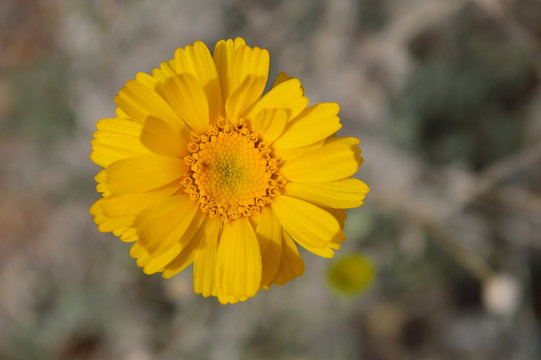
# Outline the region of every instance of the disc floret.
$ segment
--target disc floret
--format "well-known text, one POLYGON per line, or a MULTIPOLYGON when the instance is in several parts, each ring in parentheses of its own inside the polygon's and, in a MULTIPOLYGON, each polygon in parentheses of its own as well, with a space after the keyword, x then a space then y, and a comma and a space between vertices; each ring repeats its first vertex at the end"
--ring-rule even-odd
POLYGON ((260 212, 263 207, 271 203, 273 198, 281 194, 286 183, 285 178, 279 174, 280 160, 273 156, 272 148, 266 144, 258 133, 250 129, 246 123, 242 121, 235 126, 221 117, 215 125, 211 125, 205 134, 192 133, 188 149, 189 153, 184 159, 188 169, 187 174, 180 180, 184 190, 192 200, 197 201, 203 213, 220 218, 224 221, 229 221, 244 216, 251 216, 260 212))

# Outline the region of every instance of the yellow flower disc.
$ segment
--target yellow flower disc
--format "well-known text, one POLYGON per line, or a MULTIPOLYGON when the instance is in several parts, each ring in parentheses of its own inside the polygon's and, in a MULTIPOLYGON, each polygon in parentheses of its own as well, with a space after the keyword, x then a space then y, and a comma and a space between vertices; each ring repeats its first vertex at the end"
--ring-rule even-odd
POLYGON ((278 174, 279 159, 273 157, 271 150, 267 147, 258 133, 250 130, 243 124, 234 126, 221 118, 216 126, 211 126, 205 135, 192 134, 192 141, 188 145, 189 154, 184 159, 189 169, 188 173, 181 181, 185 191, 192 200, 199 202, 200 208, 203 213, 219 217, 224 221, 229 221, 244 216, 250 216, 260 213, 261 209, 270 203, 272 198, 282 193, 286 180, 278 174))

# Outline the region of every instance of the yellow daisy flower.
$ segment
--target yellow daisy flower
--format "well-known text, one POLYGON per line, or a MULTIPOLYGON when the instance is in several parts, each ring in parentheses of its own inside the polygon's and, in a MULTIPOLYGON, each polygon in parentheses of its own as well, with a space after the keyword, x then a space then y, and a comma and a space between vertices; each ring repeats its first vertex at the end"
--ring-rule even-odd
POLYGON ((194 291, 205 296, 216 296, 223 304, 243 301, 273 284, 280 285, 304 273, 304 265, 296 244, 319 256, 330 258, 345 237, 343 233, 345 209, 360 206, 369 188, 361 181, 351 177, 362 162, 357 138, 333 136, 341 127, 337 103, 325 103, 309 106, 300 81, 283 73, 278 75, 271 90, 263 95, 269 71, 269 55, 266 49, 248 47, 242 38, 217 42, 212 56, 206 45, 199 41, 175 52, 174 59, 162 63, 151 75, 139 73, 122 88, 114 100, 118 106, 115 117, 98 121, 90 159, 105 169, 96 174, 97 190, 103 196, 90 209, 99 230, 113 233, 125 242, 133 242, 130 254, 147 275, 161 271, 163 278, 170 278, 193 263, 194 291))

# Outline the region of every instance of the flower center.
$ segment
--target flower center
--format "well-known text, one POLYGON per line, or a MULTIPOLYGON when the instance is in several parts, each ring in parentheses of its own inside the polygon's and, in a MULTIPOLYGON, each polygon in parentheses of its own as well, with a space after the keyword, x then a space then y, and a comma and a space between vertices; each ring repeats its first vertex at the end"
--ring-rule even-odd
POLYGON ((191 199, 198 202, 202 211, 212 216, 219 217, 226 221, 259 213, 263 207, 269 204, 273 198, 282 193, 286 180, 278 173, 280 161, 272 155, 272 150, 263 141, 259 134, 251 130, 243 123, 235 126, 220 118, 215 127, 211 125, 205 135, 192 133, 192 140, 188 145, 189 154, 184 159, 188 167, 188 173, 180 180, 185 192, 189 195, 191 199))

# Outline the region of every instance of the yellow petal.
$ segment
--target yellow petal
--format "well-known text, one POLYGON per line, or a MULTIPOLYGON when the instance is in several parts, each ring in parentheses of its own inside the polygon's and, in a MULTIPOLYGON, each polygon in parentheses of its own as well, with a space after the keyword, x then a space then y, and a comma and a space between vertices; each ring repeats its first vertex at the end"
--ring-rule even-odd
POLYGON ((167 251, 157 256, 152 257, 147 261, 143 263, 139 264, 139 261, 137 266, 143 267, 143 272, 148 275, 153 274, 157 272, 163 271, 164 267, 175 259, 180 254, 183 249, 180 244, 175 244, 170 247, 167 251))
POLYGON ((229 120, 235 123, 242 117, 246 109, 248 108, 260 97, 261 93, 259 90, 263 87, 266 79, 262 77, 250 76, 245 78, 244 82, 237 87, 230 95, 227 100, 225 106, 225 111, 229 120))
POLYGON ((177 113, 191 129, 197 132, 202 132, 206 131, 209 125, 209 107, 207 97, 201 85, 195 77, 187 72, 170 77, 165 83, 163 89, 165 97, 177 113))
POLYGON ((202 229, 202 234, 201 241, 195 251, 194 259, 193 280, 194 289, 195 293, 204 295, 204 297, 217 295, 216 290, 215 276, 216 270, 216 262, 219 237, 223 222, 215 218, 209 218, 202 229))
POLYGON ((352 175, 357 171, 359 165, 357 159, 357 155, 351 145, 343 142, 332 142, 316 149, 313 152, 305 154, 289 161, 285 161, 280 173, 290 181, 295 181, 317 183, 339 180, 352 175))
POLYGON ((344 209, 331 208, 327 207, 321 207, 326 211, 336 218, 339 224, 342 231, 337 234, 332 240, 330 246, 333 249, 340 249, 341 245, 341 242, 345 240, 345 235, 343 231, 347 217, 346 210, 344 209))
POLYGON ((277 138, 281 135, 287 121, 287 115, 285 109, 265 109, 259 113, 252 122, 253 129, 260 133, 263 138, 266 142, 270 144, 277 138))
POLYGON ((179 117, 167 102, 155 91, 136 80, 129 80, 124 87, 119 92, 118 96, 115 97, 115 101, 122 110, 131 118, 142 123, 150 116, 160 118, 168 123, 172 127, 182 130, 182 123, 179 117))
POLYGON ((137 259, 137 265, 143 268, 143 272, 148 275, 153 274, 163 269, 165 265, 171 262, 182 250, 180 244, 175 244, 166 251, 156 256, 151 256, 139 242, 135 242, 132 246, 130 250, 130 256, 137 259))
POLYGON ((288 281, 300 276, 304 273, 305 267, 304 262, 298 252, 297 247, 289 234, 288 235, 284 230, 282 240, 282 249, 280 262, 278 270, 271 282, 272 285, 284 285, 288 281))
POLYGON ((282 248, 282 231, 280 223, 276 218, 269 207, 264 207, 260 215, 256 229, 256 233, 258 238, 262 259, 262 270, 261 287, 268 288, 272 279, 276 276, 280 263, 282 248))
POLYGON ((159 156, 149 155, 123 159, 112 164, 105 170, 107 175, 106 182, 106 186, 112 193, 117 194, 144 192, 156 189, 168 184, 178 179, 186 173, 186 165, 182 159, 178 159, 159 156))
POLYGON ((132 246, 130 249, 130 256, 133 258, 139 259, 140 258, 149 258, 148 254, 146 251, 140 244, 136 243, 132 245, 132 246))
POLYGON ((168 264, 164 265, 164 269, 162 275, 163 278, 168 279, 172 277, 178 273, 184 270, 193 263, 194 259, 195 252, 195 248, 200 241, 200 236, 195 236, 188 244, 185 248, 181 250, 179 254, 168 264))
POLYGON ((90 154, 90 159, 95 163, 103 167, 106 167, 115 162, 127 158, 150 154, 150 153, 141 143, 139 139, 132 136, 123 134, 101 132, 99 131, 94 133, 95 139, 91 141, 92 151, 90 154))
POLYGON ((127 242, 133 242, 137 240, 138 239, 135 228, 134 228, 130 226, 131 227, 129 227, 125 229, 119 229, 120 233, 119 231, 118 233, 114 231, 113 233, 115 236, 119 236, 122 241, 127 242))
POLYGON ((338 116, 339 106, 335 103, 322 103, 310 107, 304 110, 296 119, 289 123, 281 137, 274 142, 274 147, 279 148, 292 148, 310 145, 330 136, 341 128, 340 120, 338 116))
POLYGON ((176 72, 172 65, 174 64, 174 60, 169 62, 162 62, 159 69, 152 69, 152 76, 157 82, 154 89, 159 93, 162 94, 163 84, 171 77, 176 75, 176 72))
POLYGON ((141 83, 147 87, 154 90, 159 82, 156 78, 150 75, 143 72, 138 72, 135 77, 135 80, 141 83))
POLYGON ((275 199, 271 206, 274 213, 284 228, 292 237, 297 242, 306 249, 322 257, 332 257, 334 254, 329 245, 332 240, 341 230, 338 222, 335 217, 318 207, 302 200, 283 195, 275 199))
MULTIPOLYGON (((101 232, 112 232, 116 231, 120 229, 126 229, 133 224, 134 217, 113 218, 107 217, 103 215, 98 215, 94 217, 94 221, 98 226, 98 230, 101 232)), ((125 239, 120 239, 123 240, 125 239)))
POLYGON ((259 92, 259 96, 263 91, 268 75, 270 59, 268 50, 257 47, 252 48, 247 46, 236 49, 231 60, 230 81, 231 90, 233 91, 244 82, 246 78, 252 76, 257 78, 261 77, 265 79, 259 92))
POLYGON ((325 144, 339 144, 350 147, 354 154, 354 158, 358 165, 358 166, 362 165, 362 164, 364 160, 361 156, 361 149, 357 146, 359 145, 359 141, 357 138, 353 137, 331 137, 327 139, 326 140, 325 144))
POLYGON ((166 252, 172 247, 180 244, 184 241, 183 237, 190 225, 198 209, 197 205, 185 195, 175 195, 155 205, 147 207, 136 218, 133 225, 136 229, 139 238, 138 243, 140 243, 150 255, 157 256, 166 252))
POLYGON ((149 117, 145 122, 140 138, 141 143, 156 154, 172 157, 182 158, 187 155, 187 142, 189 138, 189 131, 187 127, 185 127, 183 133, 179 133, 177 129, 172 128, 168 123, 158 118, 153 117, 149 117))
POLYGON ((171 195, 178 190, 178 185, 173 183, 154 191, 142 193, 134 193, 118 195, 105 198, 101 200, 101 209, 104 215, 111 217, 118 217, 135 216, 138 214, 148 206, 157 201, 163 200, 171 195))
POLYGON ((258 291, 261 279, 262 271, 261 255, 257 238, 253 228, 247 217, 243 217, 225 224, 223 230, 219 245, 217 256, 216 278, 218 298, 220 302, 224 303, 242 301, 249 297, 254 296, 258 291))
MULTIPOLYGON (((143 271, 147 274, 152 274, 157 272, 164 271, 163 277, 168 278, 185 269, 193 260, 194 248, 199 240, 193 235, 199 230, 203 217, 200 213, 196 213, 195 217, 183 236, 180 242, 176 242, 171 245, 168 250, 158 255, 150 255, 143 246, 138 243, 138 246, 133 246, 130 252, 131 256, 137 258, 137 266, 143 267, 143 271)), ((130 236, 130 230, 123 234, 130 236)), ((130 239, 123 239, 124 242, 130 239)))
POLYGON ((146 251, 140 244, 136 243, 132 245, 130 249, 130 256, 133 258, 140 258, 144 256, 144 257, 148 257, 148 253, 146 251))
POLYGON ((280 108, 286 110, 289 121, 301 113, 301 111, 305 109, 308 103, 308 99, 303 96, 302 86, 299 80, 295 78, 291 78, 280 83, 274 87, 268 92, 250 109, 246 115, 246 118, 250 119, 254 119, 260 111, 265 109, 280 108))
POLYGON ((242 117, 245 111, 260 98, 264 90, 268 75, 270 58, 267 50, 255 47, 242 46, 236 49, 231 60, 230 68, 228 72, 227 92, 228 96, 226 100, 226 113, 229 119, 235 121, 242 117))
POLYGON ((104 215, 102 210, 101 205, 105 199, 100 199, 93 204, 89 210, 90 213, 93 217, 94 222, 98 225, 98 230, 101 232, 107 232, 123 230, 126 231, 133 224, 134 216, 130 216, 120 217, 115 218, 104 215))
POLYGON ((338 181, 321 183, 311 183, 291 182, 286 185, 285 192, 288 195, 303 199, 318 205, 334 208, 353 208, 362 205, 366 194, 370 189, 361 181, 354 178, 349 178, 338 181))
POLYGON ((105 132, 118 133, 122 134, 131 135, 135 137, 139 137, 142 129, 142 123, 138 122, 132 120, 119 117, 113 118, 107 118, 99 120, 96 125, 98 130, 105 132))
POLYGON ((104 169, 99 172, 98 172, 94 178, 94 179, 97 183, 96 188, 97 192, 102 193, 102 197, 107 197, 112 195, 110 191, 107 186, 106 182, 107 178, 106 169, 104 169))
POLYGON ((287 162, 288 161, 293 160, 304 155, 310 154, 312 153, 325 144, 325 140, 322 140, 314 144, 307 146, 295 148, 274 148, 274 152, 277 158, 287 162))
POLYGON ((280 72, 276 77, 272 87, 274 88, 275 87, 281 83, 287 80, 291 79, 292 78, 288 76, 287 73, 283 72, 280 72))
POLYGON ((234 41, 230 39, 218 41, 214 48, 213 57, 214 62, 215 62, 222 90, 222 98, 224 102, 227 100, 231 92, 231 86, 230 82, 231 72, 231 63, 236 50, 247 45, 242 38, 236 38, 234 41))
POLYGON ((223 114, 223 108, 222 95, 216 67, 208 48, 202 41, 196 41, 193 46, 188 44, 185 49, 179 48, 175 53, 176 72, 181 73, 189 73, 197 79, 205 93, 208 100, 210 118, 216 120, 218 116, 223 114))
POLYGON ((176 75, 177 73, 176 68, 175 70, 176 65, 176 62, 172 58, 171 60, 163 62, 160 63, 160 69, 162 73, 166 80, 171 77, 176 75))
POLYGON ((188 229, 182 239, 182 249, 179 255, 173 259, 170 263, 164 266, 162 277, 165 278, 169 278, 182 271, 194 261, 196 248, 198 248, 201 240, 202 240, 203 222, 206 218, 204 214, 198 211, 188 229))
POLYGON ((119 118, 113 119, 102 119, 97 124, 98 130, 94 134, 95 139, 91 143, 93 150, 90 155, 91 160, 102 167, 107 167, 112 163, 121 159, 142 155, 151 154, 141 143, 138 136, 141 132, 141 124, 133 121, 119 118))
POLYGON ((120 107, 117 107, 115 110, 115 114, 118 118, 125 119, 129 120, 134 121, 134 120, 130 118, 130 116, 123 111, 120 107))

